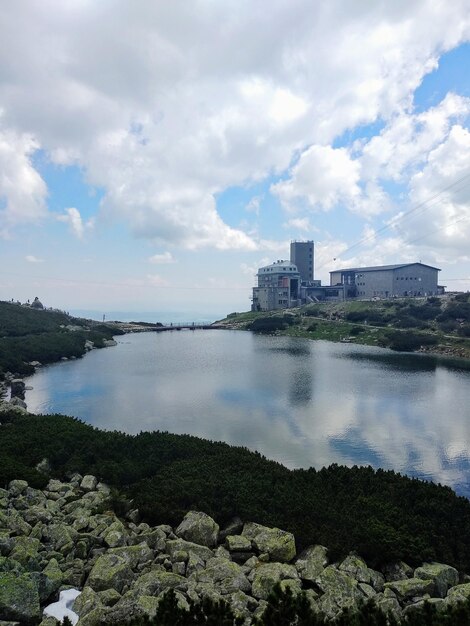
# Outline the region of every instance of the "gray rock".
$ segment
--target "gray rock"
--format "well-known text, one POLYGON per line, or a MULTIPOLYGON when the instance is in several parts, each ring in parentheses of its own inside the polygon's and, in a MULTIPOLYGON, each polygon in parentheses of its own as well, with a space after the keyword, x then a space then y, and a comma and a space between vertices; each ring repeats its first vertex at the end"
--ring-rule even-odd
POLYGON ((219 532, 219 526, 210 516, 202 512, 193 511, 189 511, 185 516, 183 520, 174 533, 179 537, 186 540, 203 546, 212 547, 216 546, 219 532))
POLYGON ((285 579, 291 579, 296 580, 298 576, 296 568, 292 565, 280 563, 268 563, 264 564, 261 564, 253 571, 252 594, 255 598, 266 600, 271 592, 274 585, 279 582, 285 579))
POLYGON ((84 490, 90 492, 88 491, 93 491, 97 488, 98 481, 96 477, 92 475, 85 475, 82 480, 80 484, 80 487, 84 490))
POLYGON ((396 581, 400 580, 404 580, 408 578, 412 578, 414 573, 412 568, 408 565, 402 561, 397 562, 393 563, 386 566, 383 571, 384 571, 385 580, 388 582, 396 581))
POLYGON ((251 540, 245 536, 239 535, 228 535, 225 539, 225 547, 231 552, 235 551, 238 552, 249 552, 251 549, 251 540))
POLYGON ((204 546, 180 539, 166 541, 165 550, 169 555, 171 560, 177 561, 180 560, 178 552, 185 551, 189 556, 193 554, 200 558, 204 562, 212 558, 213 556, 212 550, 204 546))
POLYGON ((176 589, 183 591, 187 588, 188 582, 186 578, 170 572, 153 571, 139 577, 135 582, 133 586, 132 591, 135 597, 142 596, 154 596, 159 594, 168 589, 176 589))
POLYGON ((87 581, 87 585, 91 587, 95 591, 101 591, 112 588, 121 593, 125 584, 128 584, 133 578, 131 567, 126 559, 116 554, 104 554, 98 558, 89 575, 87 581))
POLYGON ((314 581, 327 565, 328 563, 327 555, 328 549, 320 545, 315 545, 307 548, 300 554, 295 563, 299 575, 303 580, 314 581))
POLYGON ((435 585, 435 590, 438 597, 443 598, 445 597, 449 588, 458 584, 459 580, 458 571, 453 567, 443 564, 432 562, 434 563, 426 563, 415 570, 414 577, 433 581, 435 585))
POLYGON ((406 601, 414 598, 423 596, 426 594, 432 594, 434 590, 434 582, 431 580, 425 580, 417 578, 410 578, 412 579, 401 580, 385 583, 385 589, 390 589, 398 595, 399 600, 406 601))
POLYGON ((220 530, 219 535, 219 541, 224 542, 227 536, 232 535, 240 535, 243 529, 243 524, 242 520, 238 517, 234 517, 224 529, 220 530))
POLYGON ((319 607, 330 618, 334 618, 341 610, 356 606, 359 602, 364 600, 364 595, 355 579, 331 565, 323 570, 317 578, 315 582, 324 594, 319 600, 319 607))
POLYGON ((28 485, 27 481, 21 480, 11 480, 8 486, 9 495, 12 497, 16 497, 20 495, 27 489, 28 485))
POLYGON ((296 552, 294 536, 290 533, 276 528, 270 528, 251 522, 244 524, 242 535, 252 541, 252 544, 259 553, 267 553, 271 561, 290 562, 295 556, 296 552))
POLYGON ((17 574, 13 572, 0 572, 0 614, 4 620, 17 620, 21 622, 38 622, 40 619, 40 603, 38 589, 35 583, 28 574, 17 574))
POLYGON ((213 586, 217 592, 224 595, 234 593, 238 591, 249 592, 251 588, 250 583, 243 572, 240 566, 224 558, 217 557, 208 561, 205 568, 191 575, 191 578, 198 583, 207 583, 213 586))
POLYGON ((454 605, 467 600, 470 598, 470 583, 466 583, 457 585, 449 589, 446 599, 446 603, 450 605, 454 605))

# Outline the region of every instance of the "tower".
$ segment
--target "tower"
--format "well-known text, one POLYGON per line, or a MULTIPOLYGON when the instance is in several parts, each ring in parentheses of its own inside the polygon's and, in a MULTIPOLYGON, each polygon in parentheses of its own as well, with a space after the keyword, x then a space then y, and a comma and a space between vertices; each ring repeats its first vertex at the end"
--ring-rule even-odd
POLYGON ((290 260, 297 268, 300 274, 301 282, 304 283, 311 283, 314 279, 314 241, 292 241, 290 245, 290 260))

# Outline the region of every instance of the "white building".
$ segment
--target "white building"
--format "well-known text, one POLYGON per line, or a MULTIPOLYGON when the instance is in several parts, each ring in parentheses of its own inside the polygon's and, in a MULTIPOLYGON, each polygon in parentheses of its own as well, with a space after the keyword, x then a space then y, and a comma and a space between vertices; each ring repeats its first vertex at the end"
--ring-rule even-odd
POLYGON ((299 305, 300 275, 296 266, 288 260, 279 260, 272 264, 261 268, 260 267, 257 274, 258 286, 253 288, 253 298, 252 311, 266 311, 294 307, 299 305))

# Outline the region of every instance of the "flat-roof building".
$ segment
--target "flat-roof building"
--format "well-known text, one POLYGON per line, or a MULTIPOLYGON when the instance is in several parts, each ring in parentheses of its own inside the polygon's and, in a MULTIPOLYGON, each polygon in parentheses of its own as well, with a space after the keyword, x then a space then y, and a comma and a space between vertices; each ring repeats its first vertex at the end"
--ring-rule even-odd
POLYGON ((438 273, 440 269, 418 262, 412 263, 378 266, 349 268, 330 271, 330 286, 343 286, 348 287, 348 297, 369 298, 377 297, 382 298, 416 296, 427 296, 436 295, 441 292, 438 287, 438 273))
POLYGON ((257 275, 258 286, 253 288, 253 298, 252 311, 266 311, 293 307, 299 305, 300 275, 296 266, 289 261, 279 260, 270 265, 259 268, 257 275))

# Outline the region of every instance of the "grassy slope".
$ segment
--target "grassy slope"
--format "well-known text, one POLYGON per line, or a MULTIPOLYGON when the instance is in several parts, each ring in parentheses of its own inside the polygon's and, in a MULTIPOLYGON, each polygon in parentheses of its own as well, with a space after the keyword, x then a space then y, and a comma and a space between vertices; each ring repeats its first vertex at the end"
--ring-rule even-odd
POLYGON ((85 341, 88 339, 94 342, 97 347, 102 347, 104 339, 108 339, 121 332, 112 327, 87 320, 75 318, 61 312, 42 310, 37 310, 5 302, 0 302, 0 381, 7 371, 21 376, 33 373, 35 368, 28 364, 32 361, 38 361, 42 363, 50 363, 58 360, 62 357, 81 357, 85 352, 85 341), (67 325, 78 326, 81 330, 70 331, 66 329, 67 325))
MULTIPOLYGON (((470 295, 464 293, 456 300, 452 297, 431 300, 405 299, 385 301, 350 301, 338 303, 316 303, 285 311, 237 313, 229 315, 221 323, 231 328, 248 329, 254 320, 292 314, 294 323, 277 332, 292 336, 333 341, 349 340, 363 345, 374 345, 399 349, 398 341, 392 341, 400 333, 405 335, 411 333, 423 338, 423 343, 430 341, 429 350, 470 358, 470 295), (357 320, 349 321, 350 314, 356 314, 357 320)), ((408 349, 412 350, 419 348, 418 344, 408 349)))

